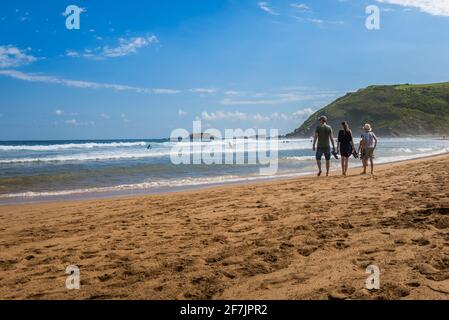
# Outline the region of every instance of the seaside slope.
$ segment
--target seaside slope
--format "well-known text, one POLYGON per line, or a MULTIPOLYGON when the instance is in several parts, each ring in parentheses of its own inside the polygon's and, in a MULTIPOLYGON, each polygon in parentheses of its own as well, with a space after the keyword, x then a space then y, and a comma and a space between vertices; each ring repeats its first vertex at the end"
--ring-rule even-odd
POLYGON ((393 85, 371 86, 345 95, 312 115, 298 128, 293 132, 287 135, 288 138, 302 137, 307 138, 313 135, 317 122, 317 118, 322 115, 328 116, 329 124, 338 132, 342 121, 348 121, 356 133, 363 124, 370 123, 374 126, 374 130, 378 136, 401 137, 425 135, 434 136, 449 136, 449 83, 435 83, 437 84, 403 85, 393 85))
POLYGON ((308 299, 449 299, 449 155, 437 157, 381 166, 374 177, 358 175, 359 169, 351 170, 351 176, 312 177, 240 186, 226 186, 182 193, 106 200, 55 203, 0 207, 0 299, 308 299), (76 291, 65 290, 66 267, 73 264, 79 266, 81 273, 81 289, 76 291), (379 291, 365 290, 366 266, 376 264, 381 270, 379 291))

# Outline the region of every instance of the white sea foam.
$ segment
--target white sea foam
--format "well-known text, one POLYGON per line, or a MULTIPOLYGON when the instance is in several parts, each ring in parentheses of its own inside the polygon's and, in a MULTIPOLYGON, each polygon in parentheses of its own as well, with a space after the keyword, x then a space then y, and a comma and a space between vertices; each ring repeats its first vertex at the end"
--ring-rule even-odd
MULTIPOLYGON (((265 152, 270 151, 268 143, 257 144, 256 140, 249 141, 245 144, 242 140, 234 141, 220 140, 222 141, 202 142, 193 142, 191 145, 187 142, 176 143, 170 142, 166 142, 159 144, 154 144, 153 149, 147 150, 144 148, 116 149, 99 152, 98 150, 92 151, 86 151, 82 153, 64 153, 48 156, 43 155, 39 156, 33 155, 29 157, 24 157, 6 158, 0 159, 0 164, 38 163, 75 162, 98 161, 128 160, 149 158, 162 157, 169 157, 175 149, 192 147, 189 152, 183 149, 183 154, 198 154, 202 152, 214 151, 218 151, 224 154, 230 154, 234 153, 239 154, 246 152, 255 154, 257 152, 265 152)), ((303 141, 293 141, 290 143, 285 143, 279 142, 278 147, 278 151, 289 151, 309 149, 311 147, 303 141)), ((142 142, 137 146, 148 145, 148 143, 142 142)), ((135 146, 135 144, 129 144, 128 146, 135 146)), ((124 146, 118 143, 117 145, 124 146)))
POLYGON ((290 178, 303 176, 311 173, 309 172, 303 172, 301 173, 288 173, 270 176, 249 176, 245 177, 233 176, 234 175, 197 178, 174 179, 154 181, 150 181, 134 184, 126 184, 108 187, 102 187, 78 189, 58 191, 34 192, 26 192, 0 195, 0 199, 23 198, 54 197, 75 195, 97 193, 108 193, 125 191, 152 190, 166 188, 183 187, 230 183, 236 183, 250 181, 264 180, 278 178, 290 178))
POLYGON ((0 151, 53 151, 73 149, 83 149, 106 148, 134 147, 148 146, 149 142, 140 141, 142 142, 122 142, 100 143, 69 143, 65 144, 43 145, 0 145, 0 151))
POLYGON ((431 156, 439 155, 442 154, 449 153, 449 148, 444 148, 442 149, 428 153, 415 154, 405 155, 385 156, 380 157, 375 159, 375 163, 381 164, 407 160, 417 159, 426 157, 431 156))
POLYGON ((426 152, 433 151, 433 148, 417 148, 417 151, 422 152, 426 152))
MULTIPOLYGON (((220 146, 228 147, 230 142, 233 145, 241 145, 245 143, 249 145, 253 145, 257 144, 257 140, 253 139, 236 139, 234 140, 218 140, 207 142, 195 141, 173 142, 168 142, 170 141, 156 143, 142 141, 136 142, 124 142, 96 143, 98 142, 80 143, 54 144, 46 145, 0 145, 0 151, 52 151, 76 149, 114 148, 146 147, 150 144, 154 146, 159 146, 162 148, 170 148, 176 145, 180 147, 191 145, 192 146, 196 146, 200 145, 205 146, 220 146)), ((283 146, 283 149, 296 148, 306 148, 311 145, 310 141, 301 139, 302 140, 279 140, 279 144, 283 146)))
POLYGON ((279 160, 285 159, 283 160, 292 161, 296 161, 300 162, 307 161, 315 160, 315 156, 291 156, 289 157, 282 158, 279 160))
POLYGON ((412 150, 409 148, 396 148, 398 149, 394 149, 394 151, 402 153, 412 153, 412 150))
POLYGON ((124 152, 120 153, 115 152, 113 153, 98 153, 86 154, 88 153, 69 155, 64 155, 48 157, 15 158, 11 159, 1 159, 0 164, 30 163, 40 163, 63 162, 72 162, 95 161, 118 160, 134 159, 138 159, 154 157, 159 157, 168 156, 170 152, 142 152, 128 153, 124 152))

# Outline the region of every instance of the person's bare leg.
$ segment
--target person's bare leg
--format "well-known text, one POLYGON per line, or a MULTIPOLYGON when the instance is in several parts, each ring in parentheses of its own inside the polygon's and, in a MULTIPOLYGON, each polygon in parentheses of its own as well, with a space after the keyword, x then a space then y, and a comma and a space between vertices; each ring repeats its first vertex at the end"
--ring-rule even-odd
POLYGON ((345 166, 344 173, 345 177, 347 175, 348 167, 349 158, 345 157, 345 166))
POLYGON ((362 173, 362 174, 366 174, 367 168, 368 162, 367 164, 368 159, 364 158, 363 161, 363 169, 364 169, 362 173))
POLYGON ((343 157, 341 157, 341 161, 342 175, 345 175, 345 158, 343 157))
POLYGON ((317 160, 317 165, 319 170, 318 175, 319 176, 321 176, 322 171, 321 160, 317 160))
POLYGON ((374 167, 373 158, 370 158, 371 172, 372 176, 374 173, 374 167))
POLYGON ((327 161, 326 159, 326 176, 329 176, 330 165, 330 161, 327 161))

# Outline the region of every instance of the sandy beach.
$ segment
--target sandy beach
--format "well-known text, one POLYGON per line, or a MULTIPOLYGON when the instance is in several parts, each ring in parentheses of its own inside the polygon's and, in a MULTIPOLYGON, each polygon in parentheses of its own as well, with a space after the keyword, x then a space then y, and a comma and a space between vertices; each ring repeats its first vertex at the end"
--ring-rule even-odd
POLYGON ((374 177, 359 175, 360 168, 352 169, 349 177, 343 179, 337 171, 330 177, 309 177, 248 185, 226 186, 179 193, 92 201, 77 201, 0 207, 0 299, 449 299, 449 155, 435 157, 379 166, 374 177), (70 291, 65 288, 65 268, 70 265, 78 265, 81 273, 81 289, 70 291), (373 264, 381 268, 380 290, 370 291, 365 288, 366 267, 373 264))

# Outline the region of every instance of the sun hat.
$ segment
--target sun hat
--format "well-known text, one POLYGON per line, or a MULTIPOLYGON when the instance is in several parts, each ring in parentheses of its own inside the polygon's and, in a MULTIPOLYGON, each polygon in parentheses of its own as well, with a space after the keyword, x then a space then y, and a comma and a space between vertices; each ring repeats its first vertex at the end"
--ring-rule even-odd
POLYGON ((370 124, 365 124, 364 127, 365 130, 369 132, 372 131, 372 128, 370 124))

